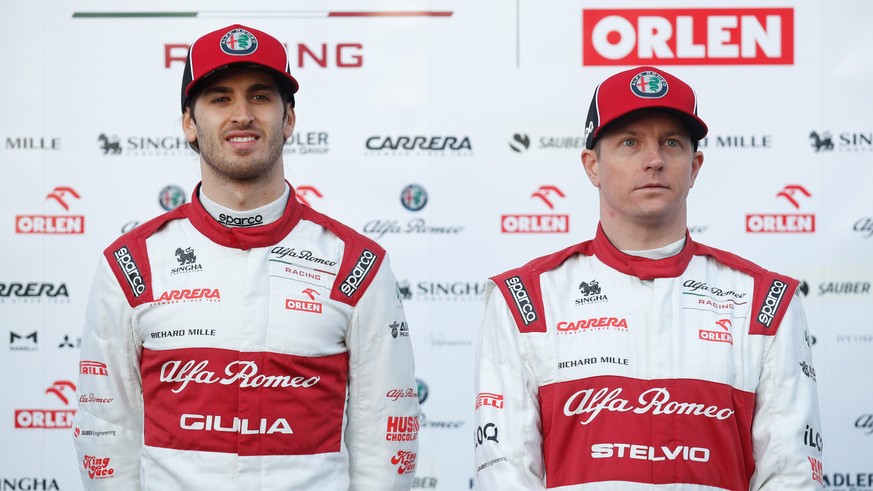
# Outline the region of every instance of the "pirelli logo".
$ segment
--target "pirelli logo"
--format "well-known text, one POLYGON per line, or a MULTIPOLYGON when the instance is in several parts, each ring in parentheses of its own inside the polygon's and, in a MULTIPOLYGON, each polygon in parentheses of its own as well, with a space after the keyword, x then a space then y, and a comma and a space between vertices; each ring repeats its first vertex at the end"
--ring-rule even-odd
POLYGON ((379 256, 369 250, 365 249, 364 250, 349 274, 339 286, 339 291, 348 297, 352 297, 369 274, 374 264, 379 256))
POLYGON ((525 325, 525 327, 538 320, 538 316, 536 312, 527 290, 519 276, 514 276, 505 280, 505 284, 512 294, 517 309, 525 325))
POLYGON ((777 279, 772 282, 760 311, 757 316, 757 320, 767 328, 770 328, 773 320, 784 298, 788 285, 784 282, 777 279))
POLYGON ((138 297, 145 291, 146 287, 144 279, 127 246, 123 246, 112 253, 118 265, 123 272, 132 290, 134 297, 138 297))

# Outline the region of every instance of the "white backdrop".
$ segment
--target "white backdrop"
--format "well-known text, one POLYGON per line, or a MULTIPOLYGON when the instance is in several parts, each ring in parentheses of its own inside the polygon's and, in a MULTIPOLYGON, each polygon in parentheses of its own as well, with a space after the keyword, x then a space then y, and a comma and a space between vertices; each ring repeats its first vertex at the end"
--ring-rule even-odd
POLYGON ((690 226, 698 241, 729 250, 803 281, 823 417, 825 467, 822 482, 830 489, 873 489, 873 406, 869 362, 873 353, 871 238, 873 234, 873 103, 872 4, 863 0, 742 2, 686 1, 491 0, 266 2, 156 1, 131 9, 110 1, 39 1, 5 3, 0 85, 0 299, 0 489, 81 489, 69 420, 76 408, 77 350, 87 296, 100 253, 119 233, 164 211, 163 206, 189 199, 199 174, 197 157, 184 147, 180 126, 179 89, 187 44, 203 33, 238 22, 270 32, 287 44, 298 81, 296 136, 286 145, 286 172, 305 200, 318 209, 377 239, 389 252, 401 286, 412 333, 423 413, 416 487, 449 490, 469 489, 472 476, 473 351, 482 309, 480 298, 486 277, 594 235, 598 198, 579 165, 582 131, 594 85, 608 75, 635 64, 658 64, 697 88, 701 115, 712 131, 704 143, 705 163, 690 199, 690 226), (428 193, 425 208, 412 212, 401 204, 401 191, 414 183, 428 193), (536 233, 506 233, 525 221, 535 223, 536 233), (789 231, 760 231, 764 222, 789 231))

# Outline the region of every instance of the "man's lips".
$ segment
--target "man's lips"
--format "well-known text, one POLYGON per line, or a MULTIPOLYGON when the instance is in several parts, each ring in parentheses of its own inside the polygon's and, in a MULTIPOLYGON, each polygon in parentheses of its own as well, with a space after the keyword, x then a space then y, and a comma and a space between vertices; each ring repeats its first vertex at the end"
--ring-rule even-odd
POLYGON ((231 132, 226 135, 225 139, 230 145, 236 149, 246 149, 250 148, 256 144, 260 137, 256 133, 248 132, 231 132))

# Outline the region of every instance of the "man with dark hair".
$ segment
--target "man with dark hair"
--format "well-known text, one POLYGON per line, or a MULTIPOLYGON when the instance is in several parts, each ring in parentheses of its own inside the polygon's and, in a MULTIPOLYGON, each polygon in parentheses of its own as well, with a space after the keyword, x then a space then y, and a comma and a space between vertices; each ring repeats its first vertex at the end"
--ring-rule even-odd
POLYGON ((707 134, 707 127, 697 114, 697 96, 688 84, 656 67, 639 67, 612 75, 596 88, 588 116, 582 162, 589 180, 599 190, 600 222, 594 238, 493 277, 486 294, 487 305, 477 350, 475 418, 478 436, 475 451, 477 489, 498 490, 795 490, 820 488, 821 476, 820 419, 805 316, 796 292, 798 282, 730 253, 696 243, 688 232, 686 200, 704 161, 696 143, 707 134))
POLYGON ((393 391, 415 392, 414 363, 404 312, 386 254, 379 245, 346 226, 296 201, 294 190, 284 177, 282 146, 294 131, 297 82, 290 72, 285 47, 269 34, 239 24, 203 35, 189 49, 182 86, 182 128, 189 143, 199 153, 202 179, 188 203, 123 235, 104 251, 88 305, 78 389, 81 394, 74 432, 82 479, 87 489, 222 490, 259 489, 339 490, 360 489, 410 489, 415 471, 419 409, 416 397, 390 397, 393 391))

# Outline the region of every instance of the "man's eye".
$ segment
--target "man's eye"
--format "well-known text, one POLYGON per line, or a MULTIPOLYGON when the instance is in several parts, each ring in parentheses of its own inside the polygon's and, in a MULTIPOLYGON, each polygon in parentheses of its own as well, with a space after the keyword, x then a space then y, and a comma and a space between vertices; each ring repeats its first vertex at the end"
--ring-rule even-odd
POLYGON ((634 145, 634 140, 629 138, 621 141, 621 145, 625 147, 630 147, 634 145))
POLYGON ((262 101, 266 101, 270 99, 269 98, 267 95, 261 94, 257 94, 252 96, 252 100, 262 101))
POLYGON ((680 146, 680 144, 678 140, 673 139, 669 139, 665 141, 665 145, 671 147, 676 147, 680 146))
POLYGON ((223 96, 221 97, 216 97, 211 100, 211 102, 216 103, 220 103, 227 102, 228 100, 228 98, 223 96))

